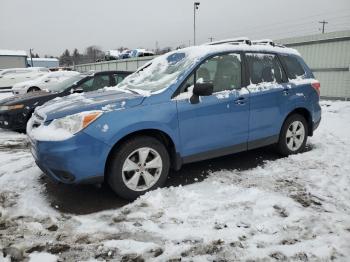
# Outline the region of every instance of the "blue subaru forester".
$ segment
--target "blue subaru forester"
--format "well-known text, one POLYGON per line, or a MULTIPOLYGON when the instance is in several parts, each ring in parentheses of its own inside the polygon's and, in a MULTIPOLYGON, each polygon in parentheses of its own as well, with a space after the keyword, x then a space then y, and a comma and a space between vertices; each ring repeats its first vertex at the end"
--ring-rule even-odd
POLYGON ((118 86, 87 94, 76 94, 52 101, 37 109, 28 123, 27 130, 32 152, 38 166, 49 176, 64 183, 99 183, 106 181, 118 195, 124 198, 133 199, 146 192, 164 185, 170 168, 178 170, 184 164, 273 144, 283 156, 298 153, 304 149, 307 137, 311 136, 320 123, 321 111, 319 104, 320 85, 297 51, 267 41, 257 42, 231 40, 182 49, 159 56, 128 77, 118 86))

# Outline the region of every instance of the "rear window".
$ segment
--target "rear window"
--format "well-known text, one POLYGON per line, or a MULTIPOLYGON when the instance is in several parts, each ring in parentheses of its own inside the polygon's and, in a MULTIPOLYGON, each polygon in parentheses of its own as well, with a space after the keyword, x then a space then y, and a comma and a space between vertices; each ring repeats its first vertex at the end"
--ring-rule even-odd
POLYGON ((304 78, 306 74, 304 69, 300 63, 295 57, 291 56, 282 56, 282 58, 285 64, 287 71, 288 77, 289 79, 304 78))

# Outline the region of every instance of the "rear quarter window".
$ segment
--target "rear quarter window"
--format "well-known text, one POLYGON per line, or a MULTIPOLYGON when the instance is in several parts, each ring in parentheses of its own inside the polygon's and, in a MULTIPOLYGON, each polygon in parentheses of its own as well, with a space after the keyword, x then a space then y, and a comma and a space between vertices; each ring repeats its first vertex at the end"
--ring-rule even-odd
POLYGON ((290 79, 305 78, 306 74, 305 70, 296 57, 290 56, 282 56, 282 59, 285 65, 287 72, 288 78, 290 79))

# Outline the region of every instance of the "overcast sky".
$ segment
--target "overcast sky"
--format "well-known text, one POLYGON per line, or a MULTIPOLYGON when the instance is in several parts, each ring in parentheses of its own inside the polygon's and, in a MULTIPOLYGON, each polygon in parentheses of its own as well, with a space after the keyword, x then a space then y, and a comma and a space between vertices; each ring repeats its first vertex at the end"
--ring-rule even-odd
MULTIPOLYGON (((41 54, 60 55, 66 47, 71 50, 76 47, 82 52, 88 45, 97 45, 106 50, 125 46, 131 48, 141 47, 154 49, 158 40, 159 47, 186 45, 193 42, 193 0, 149 0, 145 1, 127 0, 21 0, 0 0, 0 49, 16 49, 27 50, 34 47, 34 52, 41 54)), ((252 38, 269 38, 276 39, 291 36, 318 33, 321 26, 318 22, 325 19, 330 23, 326 25, 326 31, 332 31, 350 29, 350 0, 239 0, 198 0, 201 4, 197 14, 197 43, 209 42, 208 37, 219 39, 244 36, 252 38)))

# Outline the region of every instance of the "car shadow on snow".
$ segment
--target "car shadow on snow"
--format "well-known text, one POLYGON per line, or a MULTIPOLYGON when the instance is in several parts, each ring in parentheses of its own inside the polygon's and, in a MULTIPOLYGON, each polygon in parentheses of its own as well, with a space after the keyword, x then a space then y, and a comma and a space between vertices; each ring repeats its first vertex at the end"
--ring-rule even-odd
MULTIPOLYGON (((68 185, 55 183, 43 175, 41 179, 46 189, 46 195, 52 207, 61 212, 66 213, 79 215, 92 213, 105 210, 119 208, 131 202, 120 198, 104 183, 100 186, 88 185, 68 185)), ((189 164, 183 166, 181 170, 177 171, 171 171, 166 184, 167 187, 172 186, 186 185, 203 181, 210 173, 221 170, 237 170, 241 171, 251 169, 263 165, 265 161, 271 161, 282 158, 271 146, 249 151, 189 164)), ((312 145, 308 145, 305 151, 312 151, 312 145)))

